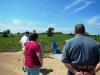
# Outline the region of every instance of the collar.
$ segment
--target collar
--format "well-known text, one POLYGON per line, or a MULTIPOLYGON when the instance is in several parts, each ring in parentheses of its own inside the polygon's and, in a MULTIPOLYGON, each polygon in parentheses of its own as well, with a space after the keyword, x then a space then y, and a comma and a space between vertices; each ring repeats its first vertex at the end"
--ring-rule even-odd
POLYGON ((74 36, 84 36, 84 34, 77 34, 74 36))

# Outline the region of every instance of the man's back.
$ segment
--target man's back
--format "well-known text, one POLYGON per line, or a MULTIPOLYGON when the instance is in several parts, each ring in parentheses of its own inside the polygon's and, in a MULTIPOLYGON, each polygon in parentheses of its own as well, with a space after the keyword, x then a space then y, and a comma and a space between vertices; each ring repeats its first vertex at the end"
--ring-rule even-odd
POLYGON ((76 68, 78 66, 87 66, 87 67, 91 66, 95 66, 98 62, 98 58, 97 54, 98 54, 97 46, 98 46, 97 42, 91 39, 81 35, 79 35, 75 37, 70 40, 66 45, 66 48, 69 44, 70 45, 69 48, 68 54, 70 61, 68 62, 71 62, 72 66, 76 68), (90 60, 91 59, 93 60, 90 60))
POLYGON ((97 72, 99 71, 100 67, 100 54, 99 56, 100 50, 100 44, 93 40, 82 35, 86 34, 85 33, 85 28, 83 24, 79 24, 75 25, 75 31, 76 37, 73 38, 68 41, 67 42, 65 46, 64 47, 63 53, 62 56, 62 61, 64 64, 68 69, 68 75, 85 75, 83 74, 88 75, 93 75, 97 72))

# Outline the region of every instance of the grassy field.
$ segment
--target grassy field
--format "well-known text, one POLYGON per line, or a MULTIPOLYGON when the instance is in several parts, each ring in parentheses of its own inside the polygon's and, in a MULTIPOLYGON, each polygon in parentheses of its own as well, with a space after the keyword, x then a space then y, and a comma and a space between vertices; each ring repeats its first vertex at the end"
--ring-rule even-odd
MULTIPOLYGON (((13 35, 13 37, 9 37, 5 38, 4 37, 0 35, 0 52, 16 52, 21 50, 21 44, 20 46, 19 41, 22 36, 23 35, 13 35)), ((52 40, 56 40, 58 45, 59 49, 62 49, 64 45, 64 41, 73 37, 72 35, 57 34, 52 37, 48 37, 48 36, 44 34, 40 34, 39 37, 39 41, 41 41, 44 46, 44 53, 47 53, 51 51, 51 42, 52 40)), ((98 41, 99 43, 100 41, 100 37, 94 36, 88 36, 91 37, 98 41)))

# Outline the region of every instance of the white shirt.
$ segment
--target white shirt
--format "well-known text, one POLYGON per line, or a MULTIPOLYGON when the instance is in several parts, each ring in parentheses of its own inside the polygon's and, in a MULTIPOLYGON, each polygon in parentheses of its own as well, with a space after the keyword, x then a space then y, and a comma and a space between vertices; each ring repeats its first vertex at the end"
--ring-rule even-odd
POLYGON ((22 45, 23 49, 25 46, 24 47, 25 43, 29 42, 29 38, 28 37, 24 35, 21 39, 20 41, 22 45))

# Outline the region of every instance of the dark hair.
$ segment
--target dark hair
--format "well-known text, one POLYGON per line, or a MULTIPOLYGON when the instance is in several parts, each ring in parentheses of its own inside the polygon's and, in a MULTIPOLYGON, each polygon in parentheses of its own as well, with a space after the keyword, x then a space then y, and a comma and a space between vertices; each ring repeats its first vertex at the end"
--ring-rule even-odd
POLYGON ((31 34, 29 37, 29 41, 36 41, 38 38, 38 34, 36 32, 35 34, 31 34))
POLYGON ((83 24, 78 24, 76 25, 75 26, 75 34, 84 34, 85 32, 85 28, 83 24))
POLYGON ((27 30, 25 33, 26 34, 30 34, 27 30))

